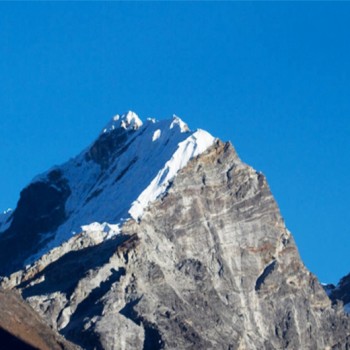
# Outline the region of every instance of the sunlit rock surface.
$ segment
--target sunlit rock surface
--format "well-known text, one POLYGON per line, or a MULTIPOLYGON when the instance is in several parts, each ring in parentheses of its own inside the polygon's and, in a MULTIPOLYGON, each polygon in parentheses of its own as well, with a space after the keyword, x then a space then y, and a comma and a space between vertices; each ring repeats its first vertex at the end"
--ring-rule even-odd
POLYGON ((303 265, 292 237, 286 228, 264 176, 240 161, 231 145, 217 141, 208 150, 193 159, 181 169, 161 196, 144 208, 143 216, 137 220, 130 219, 121 225, 120 233, 106 239, 106 232, 82 232, 48 253, 31 266, 4 279, 1 285, 5 288, 17 288, 42 317, 69 340, 87 349, 288 349, 349 349, 349 317, 345 314, 342 307, 334 306, 317 280, 303 265))

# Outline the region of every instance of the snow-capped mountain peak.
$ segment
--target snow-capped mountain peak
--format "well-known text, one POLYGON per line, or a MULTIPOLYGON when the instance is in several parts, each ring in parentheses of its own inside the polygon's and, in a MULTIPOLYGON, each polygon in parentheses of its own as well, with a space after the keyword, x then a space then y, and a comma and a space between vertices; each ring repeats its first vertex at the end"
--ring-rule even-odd
POLYGON ((203 152, 214 143, 215 138, 203 130, 190 131, 186 123, 176 116, 170 119, 157 121, 153 119, 143 124, 140 118, 132 111, 119 115, 115 115, 95 141, 84 151, 64 164, 52 168, 47 172, 34 178, 33 182, 23 190, 17 208, 13 213, 11 225, 2 231, 1 238, 13 237, 18 230, 25 231, 32 250, 18 247, 19 255, 25 250, 25 262, 29 263, 68 239, 73 235, 82 231, 94 232, 99 225, 109 228, 107 238, 119 232, 116 227, 129 218, 139 220, 150 203, 156 200, 166 192, 173 179, 189 160, 203 152), (36 220, 33 224, 30 221, 35 211, 36 220), (47 217, 51 217, 50 222, 45 221, 47 217), (26 222, 21 223, 24 217, 26 222), (27 230, 28 225, 31 229, 27 230))
POLYGON ((345 312, 350 313, 349 276, 344 277, 337 287, 328 288, 328 297, 314 275, 303 266, 291 234, 286 227, 264 176, 240 160, 231 144, 221 142, 202 130, 191 132, 179 118, 141 124, 133 113, 113 118, 109 131, 101 134, 95 142, 78 156, 38 177, 23 191, 16 209, 5 222, 10 225, 0 236, 0 289, 17 288, 31 305, 51 327, 85 349, 188 349, 349 349, 350 329, 349 315, 342 312, 338 300, 345 304, 345 312), (26 262, 31 264, 21 270, 26 262))
POLYGON ((170 129, 171 129, 176 126, 178 126, 179 127, 181 132, 186 132, 190 131, 190 130, 187 124, 181 120, 178 116, 174 114, 173 117, 172 124, 171 122, 170 129))
POLYGON ((105 133, 113 130, 120 127, 126 130, 136 130, 140 128, 143 124, 143 123, 136 113, 132 111, 128 111, 128 112, 121 115, 117 114, 116 114, 106 126, 103 130, 103 133, 105 133))

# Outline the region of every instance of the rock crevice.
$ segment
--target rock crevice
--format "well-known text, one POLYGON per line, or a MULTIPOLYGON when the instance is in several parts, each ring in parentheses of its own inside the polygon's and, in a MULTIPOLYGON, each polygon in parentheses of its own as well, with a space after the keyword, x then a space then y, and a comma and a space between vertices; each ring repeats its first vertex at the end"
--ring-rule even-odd
POLYGON ((350 332, 349 319, 342 309, 334 307, 316 278, 303 265, 292 237, 286 227, 263 175, 241 162, 232 146, 218 141, 208 150, 188 163, 173 180, 166 193, 148 206, 139 222, 127 220, 122 227, 120 235, 111 240, 93 243, 93 234, 86 233, 72 239, 56 250, 57 257, 54 263, 52 253, 40 261, 45 267, 32 266, 11 276, 3 282, 3 286, 19 288, 28 301, 54 328, 59 329, 78 344, 97 349, 230 349, 234 350, 289 349, 348 349, 350 332), (69 251, 70 246, 77 250, 71 260, 59 250, 69 251), (74 261, 82 272, 71 274, 71 282, 66 280, 74 268, 74 261), (65 315, 64 327, 57 321, 65 315), (59 276, 64 276, 65 283, 60 283, 59 276), (49 276, 54 270, 55 281, 49 276))

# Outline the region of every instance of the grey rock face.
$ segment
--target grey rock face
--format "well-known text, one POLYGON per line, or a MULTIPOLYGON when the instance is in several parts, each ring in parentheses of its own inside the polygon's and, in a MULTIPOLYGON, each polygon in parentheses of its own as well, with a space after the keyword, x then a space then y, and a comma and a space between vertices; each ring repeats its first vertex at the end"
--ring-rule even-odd
POLYGON ((184 141, 188 144, 194 143, 193 150, 199 144, 191 139, 197 134, 183 129, 176 118, 157 122, 148 120, 142 127, 128 122, 137 116, 132 113, 121 116, 120 125, 114 124, 99 135, 95 142, 77 156, 64 163, 36 177, 21 193, 17 208, 12 212, 0 215, 0 276, 7 276, 40 258, 44 254, 71 238, 72 234, 81 232, 81 227, 96 222, 102 223, 107 222, 117 225, 127 218, 132 205, 179 148, 179 144, 184 141), (157 134, 158 138, 153 137, 157 134))
POLYGON ((79 350, 80 348, 68 342, 48 326, 39 316, 19 295, 16 291, 4 291, 0 289, 0 348, 7 350, 33 350, 37 349, 44 350, 79 350))
POLYGON ((103 232, 85 233, 75 236, 61 246, 56 248, 26 270, 20 271, 3 280, 3 288, 18 288, 30 304, 56 329, 67 338, 86 349, 279 349, 350 349, 350 319, 341 308, 334 307, 318 281, 303 265, 292 237, 285 226, 264 176, 240 161, 232 146, 219 142, 181 170, 164 196, 150 205, 139 222, 129 220, 123 225, 121 234, 106 241, 103 232))

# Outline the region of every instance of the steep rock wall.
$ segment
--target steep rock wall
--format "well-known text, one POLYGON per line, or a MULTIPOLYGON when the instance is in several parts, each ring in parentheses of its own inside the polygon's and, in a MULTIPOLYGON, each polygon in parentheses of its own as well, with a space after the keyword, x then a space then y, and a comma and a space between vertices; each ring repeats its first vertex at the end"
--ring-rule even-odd
POLYGON ((317 280, 303 265, 292 237, 285 226, 264 176, 240 161, 232 146, 219 141, 181 170, 163 197, 151 204, 139 222, 129 220, 123 225, 121 235, 109 240, 103 240, 103 233, 82 233, 47 255, 27 270, 16 273, 2 283, 3 287, 20 289, 27 300, 51 325, 72 341, 87 349, 286 349, 349 349, 349 317, 340 308, 332 307, 331 302, 317 280))

